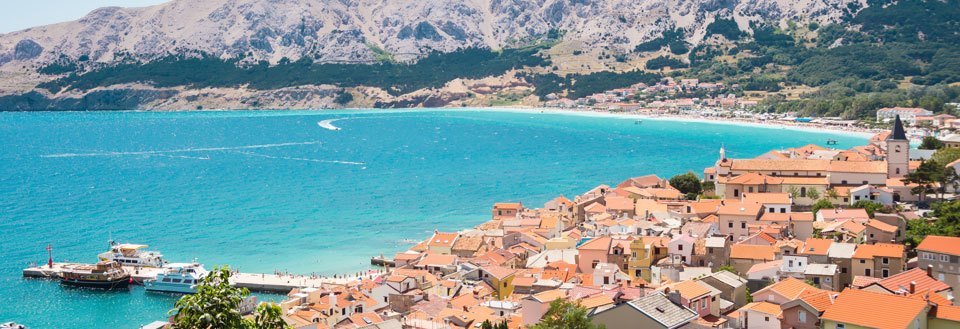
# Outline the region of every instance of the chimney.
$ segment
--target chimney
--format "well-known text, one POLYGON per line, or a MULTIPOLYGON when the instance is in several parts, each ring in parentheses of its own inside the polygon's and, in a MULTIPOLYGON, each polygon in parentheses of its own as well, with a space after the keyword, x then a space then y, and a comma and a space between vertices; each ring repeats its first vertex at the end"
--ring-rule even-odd
POLYGON ((334 292, 331 291, 328 296, 331 307, 335 307, 337 303, 337 298, 334 292))
POLYGON ((916 283, 915 281, 911 281, 909 284, 909 292, 911 295, 915 293, 916 289, 916 283))
POLYGON ((932 272, 933 268, 933 266, 932 265, 928 265, 926 269, 926 275, 932 278, 933 276, 932 272))
POLYGON ((667 295, 668 300, 677 305, 682 305, 680 294, 679 292, 675 291, 670 291, 667 295))

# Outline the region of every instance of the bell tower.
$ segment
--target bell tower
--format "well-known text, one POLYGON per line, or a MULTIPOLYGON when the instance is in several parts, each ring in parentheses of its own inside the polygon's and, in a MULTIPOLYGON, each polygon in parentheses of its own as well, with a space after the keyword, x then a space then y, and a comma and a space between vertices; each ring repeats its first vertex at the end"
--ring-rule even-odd
POLYGON ((895 118, 892 131, 885 141, 886 145, 886 158, 888 166, 887 178, 902 178, 908 174, 909 162, 909 141, 906 136, 905 130, 898 114, 895 118))

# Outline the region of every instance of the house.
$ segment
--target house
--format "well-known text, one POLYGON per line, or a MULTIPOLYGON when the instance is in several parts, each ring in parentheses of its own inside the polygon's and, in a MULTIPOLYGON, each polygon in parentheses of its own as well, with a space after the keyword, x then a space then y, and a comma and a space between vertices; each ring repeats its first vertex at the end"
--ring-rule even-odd
POLYGON ((798 253, 800 255, 808 257, 810 263, 828 263, 829 260, 828 255, 828 251, 831 245, 834 241, 829 239, 813 238, 807 238, 798 253))
POLYGON ((628 272, 633 282, 642 282, 640 281, 650 282, 651 278, 651 266, 660 260, 668 256, 668 248, 666 238, 654 237, 640 237, 630 242, 630 258, 628 262, 628 272))
POLYGON ((837 208, 833 209, 820 209, 816 215, 816 220, 820 222, 836 222, 849 220, 853 220, 860 223, 866 223, 870 218, 866 210, 858 208, 848 209, 837 208))
POLYGON ((452 250, 455 243, 459 236, 459 234, 455 232, 453 233, 446 233, 435 231, 434 234, 427 243, 427 247, 429 251, 442 254, 452 254, 452 250))
POLYGON ((903 296, 878 293, 848 288, 841 292, 832 305, 828 307, 821 317, 822 329, 876 328, 881 329, 890 328, 927 328, 927 319, 930 306, 925 300, 903 296))
POLYGON ((669 255, 673 260, 672 264, 678 264, 682 263, 688 265, 692 265, 694 245, 697 240, 698 239, 689 233, 682 233, 674 236, 668 243, 668 251, 669 255))
POLYGON ((810 212, 799 212, 777 213, 765 212, 759 220, 759 225, 784 227, 791 236, 797 239, 804 240, 812 236, 814 231, 813 223, 814 221, 814 215, 810 212))
POLYGON ((748 224, 754 223, 763 213, 763 205, 751 202, 737 201, 733 201, 725 204, 718 209, 717 214, 719 221, 719 229, 722 235, 727 235, 733 241, 738 241, 743 239, 750 235, 748 224))
POLYGON ((515 276, 516 270, 504 267, 493 265, 495 266, 486 266, 479 269, 480 278, 492 288, 493 288, 492 296, 499 300, 503 300, 512 294, 514 287, 512 283, 515 276))
POLYGON ((523 204, 518 202, 516 203, 495 203, 492 211, 493 215, 493 219, 498 220, 516 219, 521 211, 523 210, 523 204))
POLYGON ((730 264, 738 273, 745 273, 754 265, 771 261, 776 260, 776 252, 777 248, 774 246, 759 245, 733 244, 730 249, 730 264))
POLYGON ((451 249, 452 254, 462 258, 470 258, 476 256, 484 242, 483 237, 481 236, 460 236, 455 242, 451 249))
POLYGON ((700 266, 707 266, 714 270, 728 263, 730 241, 723 237, 715 236, 711 236, 704 239, 698 239, 694 245, 693 262, 700 266))
POLYGON ((887 108, 881 108, 876 112, 878 122, 888 122, 892 120, 899 115, 902 120, 912 124, 916 122, 917 117, 932 116, 934 112, 921 108, 891 107, 887 108))
POLYGON ((935 236, 931 235, 925 238, 917 247, 918 255, 918 266, 925 269, 930 268, 932 277, 951 286, 954 291, 960 291, 960 258, 960 237, 935 236))
POLYGON ((741 328, 750 329, 781 329, 781 322, 780 320, 782 312, 780 305, 764 301, 753 302, 746 305, 738 310, 741 328))
POLYGON ((832 305, 838 293, 831 291, 819 291, 805 294, 799 298, 780 305, 782 312, 782 324, 784 328, 803 329, 820 329, 820 318, 824 311, 832 305))
POLYGON ((719 179, 717 183, 716 190, 722 198, 729 199, 736 199, 740 198, 742 194, 753 193, 778 193, 782 192, 782 187, 783 179, 778 177, 766 175, 766 174, 754 172, 746 172, 737 176, 727 179, 719 179))
POLYGON ((681 328, 699 318, 697 312, 679 304, 679 296, 675 295, 673 300, 669 299, 666 295, 660 292, 654 292, 593 315, 590 319, 592 323, 604 326, 608 329, 632 329, 636 328, 667 329, 681 328))
POLYGON ((546 314, 549 309, 550 303, 558 299, 567 299, 567 292, 564 290, 556 289, 542 292, 526 297, 521 300, 521 312, 524 326, 531 326, 539 322, 540 319, 546 314))
POLYGON ((718 315, 718 305, 713 305, 714 297, 720 293, 714 293, 709 286, 699 281, 687 280, 667 286, 662 291, 669 296, 672 294, 679 294, 680 304, 696 312, 701 317, 712 314, 718 315))
POLYGON ((719 297, 732 303, 734 307, 739 308, 746 304, 746 287, 747 280, 733 273, 726 271, 718 271, 708 276, 698 279, 721 291, 719 297))
POLYGON ((932 269, 915 268, 869 284, 860 289, 875 292, 904 295, 912 295, 921 292, 929 292, 938 294, 945 298, 952 299, 953 292, 952 287, 945 283, 932 278, 929 273, 932 269))
POLYGON ((858 244, 833 242, 828 248, 827 257, 830 264, 837 265, 839 273, 839 281, 836 285, 837 290, 851 285, 854 277, 853 268, 853 257, 858 244))
POLYGON ((897 226, 890 225, 875 219, 870 219, 865 225, 865 243, 872 243, 883 242, 890 243, 896 243, 899 235, 897 226))
POLYGON ((894 191, 884 187, 877 187, 870 185, 861 185, 863 186, 854 187, 849 190, 850 196, 850 205, 854 205, 857 201, 867 201, 877 203, 882 205, 889 206, 894 204, 894 191))
POLYGON ((803 280, 789 277, 782 280, 757 291, 752 294, 754 301, 764 301, 779 305, 792 301, 807 293, 812 293, 822 291, 809 285, 803 280))
POLYGON ((803 275, 803 279, 812 283, 815 287, 826 290, 838 290, 842 287, 839 285, 840 279, 839 266, 835 264, 808 264, 804 270, 803 275))
POLYGON ((905 254, 904 245, 896 244, 879 243, 871 245, 859 245, 856 250, 852 258, 852 269, 854 275, 861 275, 869 277, 881 278, 885 278, 903 271, 905 264, 904 258, 905 254))
POLYGON ((762 205, 766 213, 787 213, 792 212, 792 207, 793 201, 792 196, 788 193, 744 193, 742 199, 745 202, 750 202, 760 204, 762 205))

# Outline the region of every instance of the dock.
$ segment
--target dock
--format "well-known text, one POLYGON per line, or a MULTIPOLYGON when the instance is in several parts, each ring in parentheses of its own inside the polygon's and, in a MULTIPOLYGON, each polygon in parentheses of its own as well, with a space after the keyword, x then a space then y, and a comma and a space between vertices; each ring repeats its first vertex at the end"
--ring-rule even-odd
MULTIPOLYGON (((256 292, 279 293, 285 294, 295 288, 312 287, 318 287, 330 285, 343 285, 360 280, 363 277, 345 276, 335 278, 298 275, 287 275, 235 272, 231 277, 231 284, 237 287, 242 287, 256 292)), ((52 266, 45 265, 29 267, 23 270, 22 275, 26 278, 49 279, 58 280, 64 267, 68 265, 90 265, 77 263, 53 263, 52 266)), ((158 273, 162 272, 163 268, 141 267, 123 266, 124 271, 130 273, 134 284, 142 284, 146 280, 155 278, 158 273)))
POLYGON ((394 261, 390 259, 388 259, 381 255, 382 256, 379 256, 371 257, 370 261, 371 265, 385 267, 397 267, 394 261))

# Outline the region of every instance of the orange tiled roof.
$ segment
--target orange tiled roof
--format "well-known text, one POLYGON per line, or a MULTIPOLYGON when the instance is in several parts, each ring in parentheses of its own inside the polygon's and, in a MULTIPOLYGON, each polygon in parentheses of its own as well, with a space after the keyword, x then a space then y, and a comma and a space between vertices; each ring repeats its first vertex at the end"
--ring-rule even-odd
POLYGON ((746 309, 759 312, 776 316, 779 316, 782 312, 780 305, 764 301, 760 301, 762 302, 757 302, 751 303, 743 308, 746 309))
POLYGON ((865 226, 870 227, 877 229, 881 231, 892 233, 897 231, 898 227, 879 221, 875 219, 870 219, 865 226))
POLYGON ((772 291, 790 300, 796 299, 805 293, 814 293, 822 290, 809 285, 804 281, 791 277, 787 278, 762 289, 753 294, 753 296, 765 291, 772 291))
POLYGON ((438 232, 428 241, 427 245, 431 247, 452 247, 459 234, 457 233, 448 233, 438 232))
POLYGON ((711 291, 705 287, 695 281, 687 280, 688 281, 683 281, 673 285, 669 287, 679 293, 684 299, 691 300, 698 298, 705 295, 709 294, 711 291))
POLYGON ((606 251, 609 250, 611 244, 612 238, 606 236, 602 236, 604 237, 599 237, 591 240, 579 246, 577 249, 582 250, 602 250, 606 251))
POLYGON ((950 286, 927 275, 926 270, 919 268, 915 268, 910 270, 893 275, 877 282, 879 285, 892 292, 896 292, 899 290, 909 291, 911 282, 915 284, 915 291, 931 290, 937 292, 952 288, 950 286))
POLYGON ((760 204, 791 204, 792 200, 790 194, 786 193, 744 193, 743 196, 743 202, 752 202, 760 204))
POLYGON ((828 249, 832 244, 834 240, 826 239, 812 238, 808 238, 805 242, 804 246, 800 252, 801 255, 827 255, 828 249))
POLYGON ((960 256, 960 237, 950 237, 929 235, 918 245, 917 250, 936 253, 960 256))
POLYGON ((830 161, 829 172, 859 173, 887 174, 887 161, 830 161))
POLYGON ((800 298, 802 300, 812 307, 816 309, 817 311, 822 312, 832 305, 838 293, 831 291, 822 290, 824 291, 818 291, 807 293, 802 294, 800 298))
POLYGON ((818 177, 801 177, 789 176, 780 177, 783 185, 829 185, 829 181, 826 176, 818 177))
POLYGON ((904 246, 899 244, 877 243, 872 245, 863 244, 858 246, 853 256, 854 259, 863 259, 877 257, 902 258, 904 255, 904 246))
POLYGON ((762 209, 762 205, 750 202, 745 202, 737 201, 735 202, 729 202, 725 205, 721 206, 717 212, 718 215, 758 215, 762 209))
POLYGON ((522 204, 520 203, 495 203, 494 205, 494 209, 502 209, 517 210, 521 210, 522 208, 522 204))
POLYGON ((778 213, 767 212, 762 215, 760 219, 761 221, 782 222, 792 221, 805 222, 812 222, 814 219, 813 213, 809 212, 778 213))
POLYGON ((755 185, 762 185, 766 184, 773 185, 777 185, 782 184, 783 180, 779 178, 752 172, 737 176, 726 181, 725 184, 732 184, 755 185))
POLYGON ((879 293, 847 288, 837 298, 834 304, 825 311, 821 319, 865 327, 881 329, 906 328, 911 325, 914 319, 922 315, 927 309, 927 302, 903 296, 879 293))
POLYGON ((826 171, 829 167, 829 160, 786 159, 769 160, 759 159, 737 159, 732 161, 731 169, 735 171, 826 171))
POLYGON ((767 245, 757 245, 735 244, 731 246, 729 259, 748 259, 769 261, 774 260, 777 249, 776 247, 767 245))

